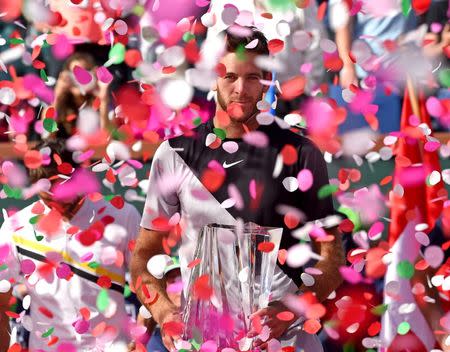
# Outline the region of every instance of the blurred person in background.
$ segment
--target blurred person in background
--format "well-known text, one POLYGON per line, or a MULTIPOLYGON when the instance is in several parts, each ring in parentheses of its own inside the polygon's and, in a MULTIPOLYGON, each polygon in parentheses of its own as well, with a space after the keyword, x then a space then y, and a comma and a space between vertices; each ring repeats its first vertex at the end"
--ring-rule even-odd
MULTIPOLYGON (((45 182, 48 186, 39 192, 39 200, 5 219, 0 230, 1 263, 6 268, 0 272, 2 283, 23 282, 31 299, 30 316, 21 317, 20 323, 30 332, 29 347, 31 351, 69 348, 102 351, 110 348, 114 351, 125 351, 131 339, 129 328, 132 323, 126 313, 124 295, 125 277, 130 257, 130 243, 135 239, 139 227, 140 215, 132 205, 124 202, 120 203, 108 202, 102 197, 93 199, 92 194, 99 191, 98 180, 73 159, 73 154, 66 149, 64 140, 42 142, 34 148, 48 162, 30 170, 30 183, 35 184, 45 182), (94 330, 100 324, 104 324, 103 333, 94 330), (69 179, 60 178, 62 174, 70 175, 69 179)), ((9 310, 10 289, 3 287, 0 297, 1 322, 0 331, 0 351, 6 351, 9 345, 8 316, 3 313, 9 310)))
POLYGON ((52 137, 64 138, 68 138, 75 134, 80 123, 77 124, 77 119, 80 109, 94 108, 94 104, 98 109, 98 119, 95 123, 94 130, 102 129, 109 132, 112 129, 113 125, 109 118, 109 97, 108 84, 102 82, 96 79, 95 72, 96 65, 92 56, 86 53, 75 53, 67 59, 55 85, 55 101, 54 103, 57 116, 58 130, 52 137), (82 86, 77 80, 74 74, 75 68, 81 68, 89 72, 92 77, 91 81, 88 85, 82 86))

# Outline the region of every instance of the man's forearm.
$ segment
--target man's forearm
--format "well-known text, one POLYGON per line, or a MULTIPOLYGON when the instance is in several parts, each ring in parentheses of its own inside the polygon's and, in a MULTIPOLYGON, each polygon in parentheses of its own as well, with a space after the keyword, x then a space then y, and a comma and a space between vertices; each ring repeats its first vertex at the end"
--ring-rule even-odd
POLYGON ((322 274, 314 276, 315 282, 312 286, 301 285, 300 290, 303 291, 310 291, 314 293, 319 301, 320 302, 324 301, 329 295, 341 285, 343 280, 340 273, 339 268, 345 264, 345 254, 343 248, 341 236, 342 236, 336 228, 329 233, 334 236, 334 240, 330 242, 323 242, 318 244, 318 252, 324 258, 314 266, 322 272, 322 274))
POLYGON ((150 258, 159 254, 164 254, 162 243, 164 237, 163 233, 142 229, 140 234, 136 242, 135 248, 133 252, 130 269, 133 285, 135 288, 137 297, 142 303, 152 314, 155 320, 159 323, 161 313, 168 309, 174 309, 174 305, 170 300, 167 294, 165 280, 156 278, 147 271, 147 263, 150 258), (140 284, 137 288, 136 285, 140 280, 140 284))
POLYGON ((335 39, 339 54, 340 57, 343 62, 344 66, 354 65, 350 58, 349 54, 351 50, 352 40, 352 23, 350 18, 348 22, 345 26, 340 28, 336 29, 336 35, 335 39))
POLYGON ((5 352, 8 350, 10 342, 10 332, 9 317, 5 313, 8 309, 8 303, 12 293, 8 292, 9 293, 4 293, 0 294, 0 352, 5 352))

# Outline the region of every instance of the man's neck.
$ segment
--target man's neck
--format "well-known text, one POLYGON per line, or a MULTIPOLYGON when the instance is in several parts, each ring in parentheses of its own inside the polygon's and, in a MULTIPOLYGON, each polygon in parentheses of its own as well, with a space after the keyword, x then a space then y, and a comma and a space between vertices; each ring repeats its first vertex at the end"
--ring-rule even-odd
POLYGON ((84 203, 85 201, 85 197, 84 197, 74 202, 72 207, 69 208, 64 212, 63 217, 69 221, 73 218, 80 209, 84 203))
POLYGON ((231 120, 227 126, 222 126, 220 123, 216 113, 213 120, 214 127, 223 129, 226 133, 226 137, 233 139, 242 138, 244 134, 250 131, 257 129, 259 125, 256 119, 256 113, 243 122, 238 122, 231 120))

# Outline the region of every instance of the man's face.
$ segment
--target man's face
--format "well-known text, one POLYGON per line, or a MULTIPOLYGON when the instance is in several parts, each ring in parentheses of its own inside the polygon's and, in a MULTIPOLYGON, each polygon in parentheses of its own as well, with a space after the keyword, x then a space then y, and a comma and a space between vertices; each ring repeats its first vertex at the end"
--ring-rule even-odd
POLYGON ((254 60, 257 55, 253 53, 245 53, 246 60, 243 60, 234 53, 226 53, 222 58, 220 62, 225 66, 226 72, 224 76, 217 79, 217 99, 221 109, 228 112, 231 120, 235 122, 244 123, 253 115, 258 112, 256 105, 258 101, 262 100, 263 94, 267 90, 267 86, 262 85, 260 81, 263 77, 263 71, 255 65, 254 60))
POLYGON ((65 215, 70 215, 71 211, 76 208, 77 204, 80 199, 78 198, 74 200, 68 201, 56 200, 53 194, 56 185, 62 181, 52 181, 52 185, 49 192, 39 192, 38 195, 41 201, 48 207, 53 210, 57 210, 60 214, 65 215))

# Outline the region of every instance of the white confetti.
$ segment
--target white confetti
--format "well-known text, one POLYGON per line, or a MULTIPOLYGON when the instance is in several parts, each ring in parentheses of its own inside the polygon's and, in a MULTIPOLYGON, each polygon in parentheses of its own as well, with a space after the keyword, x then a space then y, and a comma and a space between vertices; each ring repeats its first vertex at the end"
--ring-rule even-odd
POLYGON ((165 105, 169 107, 174 110, 180 110, 188 105, 191 101, 194 92, 192 86, 188 84, 185 80, 181 79, 168 79, 163 82, 160 91, 161 98, 165 105))
POLYGON ((158 279, 162 279, 163 278, 166 267, 172 262, 171 258, 167 255, 163 254, 159 254, 154 256, 149 259, 146 266, 149 273, 158 279))
POLYGON ((293 192, 297 190, 299 186, 297 178, 295 177, 290 176, 285 178, 282 183, 286 190, 290 192, 293 192))

